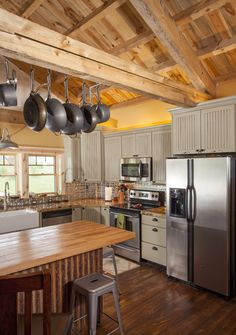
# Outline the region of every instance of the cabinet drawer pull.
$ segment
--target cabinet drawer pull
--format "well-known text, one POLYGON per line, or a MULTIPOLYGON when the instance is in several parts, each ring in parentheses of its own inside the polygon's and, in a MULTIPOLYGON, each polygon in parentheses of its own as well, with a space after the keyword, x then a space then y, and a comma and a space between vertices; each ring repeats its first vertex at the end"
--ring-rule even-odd
POLYGON ((154 246, 153 245, 152 250, 157 251, 158 251, 158 248, 154 246))
POLYGON ((152 231, 154 232, 158 232, 158 229, 157 228, 153 228, 152 231))
POLYGON ((158 222, 158 219, 157 218, 153 218, 152 221, 154 222, 158 222))

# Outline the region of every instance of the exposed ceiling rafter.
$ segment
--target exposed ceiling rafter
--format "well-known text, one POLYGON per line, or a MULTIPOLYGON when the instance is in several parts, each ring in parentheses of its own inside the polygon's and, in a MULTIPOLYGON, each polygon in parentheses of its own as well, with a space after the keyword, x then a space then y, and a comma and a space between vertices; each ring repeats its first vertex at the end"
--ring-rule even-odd
POLYGON ((26 7, 23 10, 21 14, 21 16, 25 18, 29 18, 45 1, 46 0, 30 0, 30 1, 26 3, 26 7))
POLYGON ((146 0, 130 0, 133 6, 142 17, 151 30, 152 30, 166 48, 171 56, 187 75, 194 86, 200 90, 205 90, 214 97, 215 95, 215 85, 214 83, 194 52, 191 48, 183 35, 176 26, 175 22, 171 18, 163 2, 159 0, 158 1, 146 0), (177 47, 181 45, 181 48, 177 47))

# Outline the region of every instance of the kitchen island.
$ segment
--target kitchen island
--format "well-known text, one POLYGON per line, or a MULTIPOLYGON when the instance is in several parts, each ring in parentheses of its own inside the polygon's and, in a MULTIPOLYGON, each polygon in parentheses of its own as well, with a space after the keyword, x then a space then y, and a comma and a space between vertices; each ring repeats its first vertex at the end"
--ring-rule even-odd
MULTIPOLYGON (((58 312, 65 311, 68 307, 69 284, 75 279, 84 276, 93 272, 102 272, 102 261, 103 257, 102 252, 103 247, 134 238, 135 234, 131 232, 120 229, 114 228, 88 221, 79 221, 76 222, 52 226, 5 234, 0 235, 0 276, 16 273, 25 273, 42 270, 46 268, 50 268, 52 279, 52 312, 58 312)), ((42 308, 42 301, 41 292, 37 292, 34 297, 33 302, 33 311, 41 312, 42 308)), ((78 314, 81 307, 81 313, 85 312, 83 304, 79 303, 78 314)))

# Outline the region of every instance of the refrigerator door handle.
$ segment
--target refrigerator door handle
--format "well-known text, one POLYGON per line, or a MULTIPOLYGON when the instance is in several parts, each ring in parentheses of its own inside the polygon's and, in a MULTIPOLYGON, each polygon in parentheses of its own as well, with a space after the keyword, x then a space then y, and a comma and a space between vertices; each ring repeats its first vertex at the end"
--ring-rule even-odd
POLYGON ((196 217, 196 191, 194 187, 191 187, 191 221, 194 222, 196 217))
POLYGON ((187 211, 186 216, 188 221, 191 220, 192 215, 191 210, 191 189, 188 185, 187 190, 187 211))

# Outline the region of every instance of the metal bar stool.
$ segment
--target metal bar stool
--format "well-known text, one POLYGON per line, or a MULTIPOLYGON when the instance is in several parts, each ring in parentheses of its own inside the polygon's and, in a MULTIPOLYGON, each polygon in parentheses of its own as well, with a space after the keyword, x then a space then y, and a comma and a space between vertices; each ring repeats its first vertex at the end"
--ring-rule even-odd
POLYGON ((121 293, 119 282, 117 266, 116 261, 114 250, 112 247, 104 247, 103 250, 103 258, 110 258, 111 256, 113 264, 115 273, 115 277, 117 286, 117 288, 120 295, 121 293))
MULTIPOLYGON (((87 276, 77 279, 73 282, 72 299, 74 304, 76 294, 80 294, 86 297, 88 305, 88 313, 89 331, 89 335, 96 335, 97 322, 98 314, 98 306, 99 300, 101 296, 107 293, 112 293, 116 310, 117 317, 117 321, 115 320, 105 313, 107 316, 118 323, 118 327, 116 328, 107 335, 111 334, 118 330, 119 330, 121 335, 124 335, 121 317, 119 301, 117 289, 115 280, 109 277, 99 273, 94 273, 87 276)), ((83 316, 73 321, 75 322, 80 320, 86 316, 83 316)))

